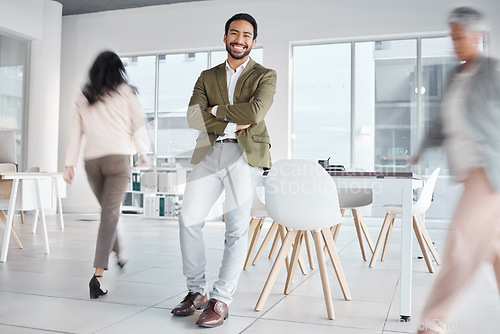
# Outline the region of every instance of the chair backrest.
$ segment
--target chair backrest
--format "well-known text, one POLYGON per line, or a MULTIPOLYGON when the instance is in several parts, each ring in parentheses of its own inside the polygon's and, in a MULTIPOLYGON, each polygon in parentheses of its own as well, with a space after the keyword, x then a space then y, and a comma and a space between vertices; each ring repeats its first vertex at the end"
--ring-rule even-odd
POLYGON ((16 146, 15 131, 0 131, 0 163, 17 163, 16 146))
POLYGON ((372 204, 373 200, 373 189, 369 188, 338 188, 338 194, 339 198, 340 208, 344 209, 361 207, 366 206, 372 204))
POLYGON ((305 160, 290 159, 292 160, 281 160, 275 163, 267 175, 265 188, 266 208, 269 215, 272 219, 290 229, 299 230, 318 230, 338 224, 342 219, 340 211, 336 184, 327 172, 316 162, 305 160))
POLYGON ((26 170, 26 172, 40 172, 40 168, 36 166, 32 166, 34 167, 28 167, 26 170))
POLYGON ((436 168, 431 175, 424 184, 423 189, 419 198, 413 207, 413 214, 421 214, 427 211, 431 204, 432 196, 435 186, 439 172, 440 172, 441 168, 436 168))
POLYGON ((0 163, 0 172, 16 172, 16 165, 13 163, 0 163))

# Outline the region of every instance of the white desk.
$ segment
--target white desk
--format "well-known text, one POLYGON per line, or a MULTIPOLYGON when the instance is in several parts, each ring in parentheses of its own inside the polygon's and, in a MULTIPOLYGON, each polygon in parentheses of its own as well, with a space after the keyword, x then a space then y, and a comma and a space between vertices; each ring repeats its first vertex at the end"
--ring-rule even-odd
MULTIPOLYGON (((60 196, 60 191, 57 180, 60 174, 54 173, 41 173, 19 172, 0 172, 0 180, 12 180, 12 184, 7 209, 8 210, 7 223, 0 258, 0 262, 6 262, 8 251, 13 219, 15 210, 26 210, 35 209, 39 211, 41 220, 46 249, 46 253, 50 253, 46 224, 44 208, 52 205, 47 203, 47 199, 52 199, 52 194, 50 185, 55 186, 55 189, 59 208, 61 228, 65 226, 62 219, 62 210, 60 196), (33 181, 36 205, 32 204, 33 192, 29 195, 25 188, 21 195, 21 197, 27 196, 19 201, 18 198, 18 193, 20 181, 24 181, 28 185, 28 181, 33 181), (45 186, 41 187, 40 184, 44 182, 48 183, 49 187, 45 186), (41 191, 44 191, 44 197, 41 196, 41 191), (45 197, 47 190, 49 195, 45 197)), ((35 224, 37 220, 35 215, 35 224)), ((29 186, 25 187, 29 190, 29 186)))
POLYGON ((412 228, 413 206, 413 189, 419 188, 423 186, 422 180, 414 178, 411 173, 352 172, 329 172, 332 177, 335 181, 338 188, 372 188, 375 194, 383 189, 400 189, 402 192, 402 217, 401 240, 400 275, 401 279, 400 315, 402 321, 409 321, 411 314, 412 271, 412 228), (393 175, 399 175, 398 177, 393 175))

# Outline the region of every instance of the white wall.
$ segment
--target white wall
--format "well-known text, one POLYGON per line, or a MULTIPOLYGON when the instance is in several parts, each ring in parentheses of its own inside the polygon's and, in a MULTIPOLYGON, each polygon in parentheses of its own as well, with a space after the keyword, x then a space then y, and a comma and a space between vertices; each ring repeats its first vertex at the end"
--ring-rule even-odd
POLYGON ((38 39, 42 39, 43 31, 43 12, 44 0, 2 0, 0 3, 0 31, 19 37, 31 40, 38 39))
MULTIPOLYGON (((291 153, 290 140, 291 127, 290 106, 290 43, 302 41, 320 41, 345 40, 372 37, 390 37, 426 34, 447 31, 446 18, 450 10, 468 2, 445 0, 440 1, 430 0, 411 1, 391 0, 353 0, 349 1, 331 0, 255 0, 251 1, 233 0, 214 0, 203 2, 159 6, 63 17, 63 28, 61 81, 60 146, 59 170, 63 168, 68 126, 73 108, 73 102, 85 78, 87 70, 97 53, 104 49, 111 49, 121 55, 179 51, 202 50, 222 47, 224 23, 229 17, 238 12, 248 12, 255 17, 259 25, 259 35, 257 41, 264 49, 264 65, 276 70, 278 74, 278 85, 274 104, 267 117, 267 122, 271 137, 273 160, 285 158, 291 153)), ((84 179, 82 167, 75 170, 81 179, 68 190, 68 197, 64 205, 66 210, 79 209, 97 209, 97 205, 84 179)), ((475 0, 471 5, 491 16, 489 22, 492 32, 491 55, 500 56, 500 22, 494 19, 496 13, 500 13, 500 2, 496 0, 475 0)))
POLYGON ((29 74, 28 111, 28 143, 27 166, 39 166, 41 170, 53 172, 58 170, 58 134, 60 79, 60 71, 62 12, 62 4, 49 0, 1 0, 0 5, 0 32, 31 41, 31 50, 29 74))
POLYGON ((56 1, 44 1, 43 12, 43 32, 42 39, 31 41, 31 59, 29 81, 29 102, 27 167, 36 166, 42 171, 56 172, 58 168, 59 138, 58 134, 59 124, 59 112, 61 56, 62 5, 56 1))

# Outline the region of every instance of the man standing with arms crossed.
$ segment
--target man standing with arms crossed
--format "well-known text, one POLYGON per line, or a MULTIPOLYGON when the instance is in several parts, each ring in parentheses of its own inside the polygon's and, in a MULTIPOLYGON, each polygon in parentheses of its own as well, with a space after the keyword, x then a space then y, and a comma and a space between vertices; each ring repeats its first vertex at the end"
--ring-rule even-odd
POLYGON ((257 23, 251 15, 240 12, 226 21, 224 39, 228 56, 226 62, 201 73, 195 85, 187 113, 188 125, 200 132, 191 162, 195 165, 188 179, 179 220, 183 271, 187 279, 188 294, 172 311, 173 315, 186 316, 207 305, 196 324, 202 327, 215 327, 221 325, 228 315, 228 306, 232 300, 243 265, 247 249, 247 236, 256 180, 262 174, 262 167, 271 168, 270 141, 264 118, 272 103, 276 88, 276 72, 252 61, 249 55, 256 43, 257 23), (225 220, 226 226, 224 252, 218 278, 208 296, 205 271, 206 262, 203 229, 207 214, 225 189, 225 220))

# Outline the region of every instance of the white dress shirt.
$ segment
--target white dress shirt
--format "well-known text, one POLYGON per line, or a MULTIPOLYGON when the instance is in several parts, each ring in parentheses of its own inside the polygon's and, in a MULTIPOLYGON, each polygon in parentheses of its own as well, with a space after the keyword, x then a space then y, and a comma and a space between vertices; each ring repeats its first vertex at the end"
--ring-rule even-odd
MULTIPOLYGON (((234 93, 236 84, 239 78, 249 62, 250 58, 249 58, 235 70, 230 67, 227 61, 225 62, 226 72, 227 85, 229 105, 234 105, 234 93)), ((236 139, 236 135, 235 135, 237 123, 228 123, 228 125, 226 126, 224 135, 217 138, 217 140, 227 139, 229 138, 236 139)), ((211 112, 215 117, 218 106, 214 106, 211 112)))

